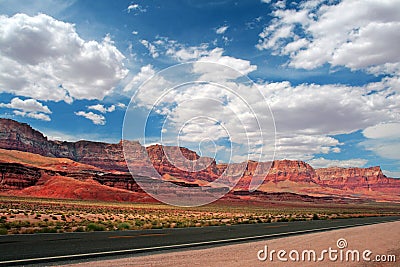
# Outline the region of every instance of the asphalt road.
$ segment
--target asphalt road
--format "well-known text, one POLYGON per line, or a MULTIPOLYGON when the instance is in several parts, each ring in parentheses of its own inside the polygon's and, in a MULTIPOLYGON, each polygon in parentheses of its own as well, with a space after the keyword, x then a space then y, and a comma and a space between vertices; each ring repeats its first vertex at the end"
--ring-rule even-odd
POLYGON ((158 251, 215 245, 273 238, 291 235, 322 231, 400 220, 400 216, 392 217, 375 217, 329 220, 321 220, 302 222, 289 222, 261 224, 248 224, 229 226, 222 226, 191 228, 165 229, 159 229, 132 231, 104 232, 76 233, 41 234, 0 236, 0 265, 30 264, 59 261, 121 255, 133 255, 158 251))

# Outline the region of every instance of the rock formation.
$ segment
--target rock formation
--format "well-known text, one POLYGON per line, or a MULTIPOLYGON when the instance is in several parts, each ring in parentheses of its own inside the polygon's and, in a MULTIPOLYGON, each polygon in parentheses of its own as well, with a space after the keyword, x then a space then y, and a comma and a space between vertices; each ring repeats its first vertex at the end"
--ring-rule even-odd
MULTIPOLYGON (((33 129, 29 125, 8 119, 0 119, 0 190, 18 190, 40 185, 44 177, 62 177, 82 181, 88 180, 101 186, 95 188, 113 188, 144 194, 136 182, 144 180, 150 183, 158 183, 158 179, 189 187, 198 186, 210 186, 214 189, 230 187, 232 183, 237 183, 234 192, 248 191, 251 180, 258 179, 260 186, 256 195, 261 196, 260 192, 282 192, 323 196, 344 196, 374 199, 393 200, 400 201, 400 179, 389 178, 384 175, 379 167, 361 168, 340 168, 336 167, 316 169, 303 161, 285 160, 276 160, 272 162, 260 162, 250 161, 241 163, 225 164, 217 164, 213 158, 201 157, 194 152, 186 148, 155 145, 144 148, 138 141, 122 141, 117 144, 111 144, 87 141, 65 142, 48 140, 43 134, 33 129), (134 171, 134 178, 128 171, 123 149, 123 142, 125 151, 129 156, 127 160, 134 171), (7 151, 13 150, 29 152, 34 154, 11 155, 7 151), (43 159, 36 155, 48 157, 43 159)), ((165 184, 157 184, 162 192, 165 184)), ((52 187, 59 183, 52 182, 52 187)))

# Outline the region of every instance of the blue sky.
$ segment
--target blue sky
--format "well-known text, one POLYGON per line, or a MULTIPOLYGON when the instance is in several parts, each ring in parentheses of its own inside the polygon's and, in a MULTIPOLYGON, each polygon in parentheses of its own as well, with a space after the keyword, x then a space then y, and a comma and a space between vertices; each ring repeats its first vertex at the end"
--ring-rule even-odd
POLYGON ((242 161, 255 154, 262 159, 281 158, 305 160, 315 167, 340 166, 381 166, 387 176, 400 177, 400 54, 397 47, 400 42, 400 0, 372 1, 345 0, 341 1, 234 1, 226 0, 204 1, 148 1, 144 0, 124 1, 60 1, 56 0, 28 1, 0 0, 0 116, 28 123, 52 139, 69 140, 85 139, 117 143, 121 138, 125 112, 129 106, 129 137, 147 143, 160 142, 162 133, 165 144, 188 146, 203 155, 216 156, 219 161, 242 161), (247 113, 232 95, 220 87, 198 85, 174 90, 153 109, 155 102, 163 93, 163 86, 201 78, 231 86, 255 111, 262 128, 253 128, 252 118, 243 123, 247 113), (254 83, 238 82, 235 71, 231 72, 225 68, 232 68, 245 77, 249 77, 254 83), (194 62, 214 62, 222 65, 215 69, 210 65, 206 71, 194 62), (168 72, 157 73, 168 67, 189 62, 193 62, 168 72), (254 137, 260 131, 268 132, 261 141, 254 137), (276 125, 276 135, 271 132, 276 125), (149 79, 147 86, 140 86, 149 79))

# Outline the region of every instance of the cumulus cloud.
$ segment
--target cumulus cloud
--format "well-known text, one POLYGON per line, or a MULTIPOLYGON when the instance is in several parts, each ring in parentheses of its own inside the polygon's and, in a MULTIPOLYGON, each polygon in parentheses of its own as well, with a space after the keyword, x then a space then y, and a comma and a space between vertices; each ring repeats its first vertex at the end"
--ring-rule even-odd
POLYGON ((400 122, 392 122, 390 123, 381 123, 367 128, 363 131, 363 135, 368 139, 360 143, 366 149, 374 152, 380 156, 384 158, 399 160, 400 158, 400 122))
MULTIPOLYGON (((400 119, 400 95, 396 93, 398 89, 396 79, 392 78, 362 86, 352 86, 336 84, 319 85, 315 84, 305 84, 293 85, 288 82, 278 82, 274 83, 260 82, 254 85, 243 83, 234 83, 227 78, 233 75, 226 69, 222 72, 210 63, 204 65, 202 61, 191 64, 193 66, 185 77, 217 82, 233 90, 237 95, 223 88, 201 85, 194 85, 190 88, 180 87, 180 90, 173 90, 164 95, 163 89, 174 87, 168 77, 159 77, 146 86, 146 90, 137 95, 139 104, 150 109, 154 107, 154 101, 163 95, 163 105, 158 106, 153 109, 161 115, 166 116, 178 129, 193 117, 205 115, 218 119, 227 127, 237 143, 246 144, 248 135, 243 132, 244 127, 249 134, 257 133, 257 128, 247 108, 252 107, 260 108, 268 103, 273 113, 276 127, 276 158, 311 160, 317 154, 340 153, 342 144, 333 136, 339 134, 346 134, 371 127, 385 121, 391 121, 400 119), (259 88, 265 98, 256 93, 259 88), (244 105, 238 95, 246 100, 244 105)), ((185 141, 190 139, 200 141, 210 136, 218 138, 223 138, 225 134, 220 124, 208 121, 202 123, 207 126, 198 127, 188 124, 181 132, 185 141)), ((275 148, 269 144, 263 147, 263 151, 270 152, 275 148)), ((257 117, 262 119, 268 112, 256 111, 257 117)), ((167 128, 168 133, 173 133, 174 129, 167 128)), ((258 140, 256 136, 251 142, 258 140)), ((245 159, 239 153, 238 157, 245 159)))
POLYGON ((327 159, 320 157, 322 158, 317 158, 310 160, 306 161, 315 168, 337 167, 347 168, 352 167, 364 167, 366 163, 367 165, 368 160, 359 158, 346 160, 333 160, 327 159))
MULTIPOLYGON (((287 132, 278 132, 277 137, 276 147, 275 154, 276 158, 281 159, 304 160, 308 160, 312 158, 314 154, 327 154, 334 151, 338 149, 339 142, 337 139, 324 135, 294 135, 287 132)), ((279 127, 277 130, 279 131, 279 127)))
POLYGON ((187 47, 176 43, 177 42, 170 42, 167 46, 166 55, 170 56, 175 59, 181 62, 192 61, 197 60, 202 57, 207 56, 209 53, 209 48, 208 44, 202 44, 198 46, 191 46, 187 47))
POLYGON ((334 66, 344 66, 353 70, 362 69, 375 74, 391 74, 400 75, 400 56, 397 45, 400 41, 400 2, 396 0, 375 1, 371 0, 344 0, 339 2, 306 1, 301 3, 298 9, 282 10, 279 6, 271 14, 276 17, 260 34, 259 42, 256 46, 259 50, 272 49, 277 54, 289 56, 289 66, 296 68, 313 69, 328 63, 334 66))
POLYGON ((400 178, 400 171, 396 171, 382 170, 382 171, 386 176, 394 178, 400 178))
POLYGON ((94 105, 88 106, 88 109, 91 110, 95 110, 100 112, 104 114, 106 113, 115 111, 116 108, 115 105, 112 105, 108 107, 108 108, 101 104, 98 104, 94 105))
POLYGON ((102 115, 96 114, 92 112, 89 112, 79 111, 74 113, 78 116, 81 116, 92 121, 94 125, 105 125, 106 121, 104 116, 102 115))
POLYGON ((250 61, 238 58, 223 55, 225 51, 221 48, 215 48, 207 53, 206 55, 202 56, 198 59, 198 61, 211 62, 221 64, 229 67, 240 72, 241 74, 246 75, 256 70, 257 66, 256 65, 252 65, 250 61))
POLYGON ((392 122, 390 123, 384 123, 369 127, 364 130, 363 133, 364 136, 371 139, 390 138, 400 138, 400 123, 396 123, 392 122))
POLYGON ((220 27, 219 27, 214 31, 218 34, 224 34, 227 30, 229 27, 230 26, 225 25, 220 27))
POLYGON ((117 103, 116 106, 122 109, 125 109, 126 107, 127 106, 123 103, 117 103))
POLYGON ((202 61, 212 62, 222 64, 232 68, 246 75, 251 72, 257 69, 257 65, 252 65, 250 61, 226 55, 225 56, 226 51, 222 48, 219 47, 211 48, 209 44, 205 43, 195 46, 186 46, 174 40, 171 40, 165 37, 158 37, 155 41, 150 43, 148 40, 141 40, 142 44, 148 48, 150 53, 153 57, 157 57, 161 54, 163 54, 174 59, 179 62, 202 61))
POLYGON ((153 58, 157 58, 159 55, 158 50, 157 52, 156 46, 148 41, 143 39, 144 40, 140 40, 140 43, 147 48, 150 54, 153 58))
POLYGON ((50 109, 46 106, 34 99, 30 99, 22 100, 19 98, 13 98, 10 103, 6 104, 4 103, 0 103, 0 107, 4 107, 13 109, 17 109, 28 112, 36 112, 51 113, 50 109))
POLYGON ((51 120, 49 116, 46 114, 50 114, 52 113, 48 107, 43 105, 43 104, 34 99, 30 99, 22 100, 19 98, 13 98, 10 103, 0 103, 0 107, 3 107, 13 109, 13 113, 18 116, 27 117, 46 121, 50 121, 51 120))
POLYGON ((34 112, 26 112, 24 111, 14 110, 13 113, 18 116, 26 117, 40 120, 47 121, 51 121, 50 117, 46 114, 34 112))
POLYGON ((0 91, 42 100, 64 101, 69 103, 76 99, 102 99, 107 95, 111 94, 114 88, 128 72, 123 63, 124 57, 115 46, 108 35, 100 42, 83 40, 78 34, 73 24, 57 20, 45 14, 30 16, 23 14, 17 14, 11 17, 0 16, 0 91))
POLYGON ((373 151, 384 158, 399 159, 400 142, 398 138, 400 130, 399 124, 400 116, 400 96, 398 92, 398 79, 393 77, 385 79, 379 82, 371 83, 364 86, 352 86, 336 84, 319 85, 315 84, 301 84, 294 86, 288 82, 266 83, 256 84, 265 96, 273 112, 277 131, 277 148, 276 152, 277 158, 285 158, 311 160, 314 154, 339 153, 341 144, 332 136, 339 134, 346 134, 363 129, 364 136, 368 139, 360 144, 364 148, 373 151))
POLYGON ((143 66, 138 73, 131 78, 128 84, 124 87, 123 91, 127 92, 130 91, 137 89, 140 85, 155 74, 155 71, 152 65, 148 64, 148 65, 143 66))
POLYGON ((300 134, 327 134, 332 135, 344 133, 350 133, 376 124, 383 121, 389 121, 397 118, 400 114, 400 106, 397 104, 400 96, 392 94, 396 88, 388 88, 382 83, 374 84, 374 87, 387 88, 379 93, 371 94, 365 94, 365 87, 340 85, 336 84, 321 85, 311 84, 301 84, 293 87, 289 82, 279 82, 260 85, 273 110, 277 127, 280 131, 287 132, 294 132, 300 134))
MULTIPOLYGON (((273 150, 274 144, 273 137, 275 133, 272 117, 266 104, 255 105, 250 108, 247 104, 251 105, 253 101, 262 99, 263 95, 255 87, 251 88, 239 85, 234 82, 224 81, 227 87, 206 83, 191 83, 186 81, 203 81, 198 65, 204 65, 204 69, 215 70, 215 64, 207 62, 198 62, 187 65, 178 65, 176 68, 180 68, 179 75, 166 75, 162 72, 141 87, 135 97, 135 104, 150 110, 158 116, 165 118, 163 129, 163 143, 174 144, 184 141, 184 146, 196 147, 195 143, 200 143, 210 140, 218 147, 234 142, 233 155, 237 155, 235 160, 250 158, 257 160, 259 149, 264 146, 264 140, 273 150)), ((272 152, 263 159, 271 160, 272 152)), ((227 158, 221 157, 225 161, 229 160, 230 154, 227 158)), ((228 73, 232 70, 224 66, 228 73)))

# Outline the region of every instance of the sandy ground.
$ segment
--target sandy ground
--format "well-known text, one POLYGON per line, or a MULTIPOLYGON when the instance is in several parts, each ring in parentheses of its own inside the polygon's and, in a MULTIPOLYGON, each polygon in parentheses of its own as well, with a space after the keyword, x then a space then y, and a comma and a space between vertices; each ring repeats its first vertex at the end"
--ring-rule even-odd
MULTIPOLYGON (((206 266, 210 267, 223 266, 243 267, 248 266, 344 266, 400 266, 400 222, 394 222, 337 230, 326 232, 302 235, 240 244, 230 245, 213 248, 200 249, 151 255, 109 260, 88 262, 70 265, 69 266, 163 266, 206 266), (283 249, 288 253, 292 250, 297 250, 300 254, 300 261, 296 262, 290 260, 288 254, 286 254, 287 262, 279 262, 275 253, 272 263, 270 260, 260 261, 257 256, 258 251, 263 249, 266 244, 268 247, 268 251, 275 250, 277 251, 283 249), (331 261, 326 253, 324 262, 317 262, 301 261, 301 253, 305 250, 315 250, 317 254, 317 258, 321 256, 321 251, 330 247, 334 250, 338 250, 337 256, 340 256, 340 251, 343 251, 343 261, 331 261), (393 263, 383 262, 366 262, 362 260, 362 253, 367 249, 373 252, 369 257, 373 260, 376 255, 395 255, 397 262, 393 263), (345 256, 347 250, 358 250, 360 253, 360 262, 345 261, 345 256), (347 247, 342 249, 338 249, 337 242, 339 238, 344 238, 347 242, 347 247)), ((295 257, 295 252, 292 253, 293 257, 295 257)))

